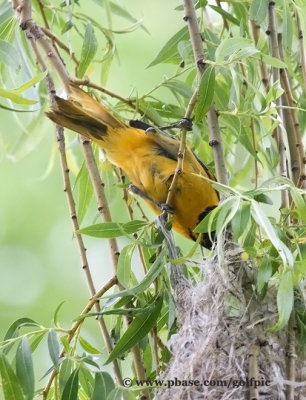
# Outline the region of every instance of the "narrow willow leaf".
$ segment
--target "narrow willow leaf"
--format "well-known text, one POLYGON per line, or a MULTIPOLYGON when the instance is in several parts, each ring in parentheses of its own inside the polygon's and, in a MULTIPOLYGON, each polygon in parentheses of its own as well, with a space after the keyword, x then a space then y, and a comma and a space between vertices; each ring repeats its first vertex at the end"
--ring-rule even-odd
POLYGON ((268 9, 268 0, 253 0, 251 5, 250 8, 250 19, 253 20, 257 21, 260 24, 265 20, 268 9))
POLYGON ((48 336, 48 344, 49 354, 55 368, 57 369, 59 365, 60 361, 59 359, 60 349, 59 343, 57 337, 55 330, 51 328, 49 331, 48 336))
POLYGON ((255 220, 265 231, 267 236, 272 243, 275 248, 278 252, 284 263, 286 265, 293 267, 293 255, 285 244, 280 240, 275 231, 269 219, 261 209, 256 201, 252 201, 252 215, 255 220))
MULTIPOLYGON (((164 268, 165 264, 163 263, 166 252, 166 248, 163 248, 158 256, 141 282, 137 285, 131 288, 123 290, 117 293, 110 295, 104 296, 104 298, 113 299, 119 299, 119 298, 132 295, 135 296, 140 293, 147 289, 157 277, 160 273, 163 268, 164 268)), ((105 307, 111 305, 115 302, 113 301, 108 305, 105 304, 105 307)))
POLYGON ((306 204, 305 200, 298 190, 295 186, 291 185, 290 189, 290 193, 295 204, 298 214, 302 221, 306 223, 306 204))
POLYGON ((214 10, 214 11, 218 13, 223 17, 234 24, 238 26, 240 26, 240 21, 229 13, 221 8, 217 6, 211 5, 208 6, 214 10))
POLYGON ((218 206, 209 213, 199 224, 195 227, 194 232, 199 233, 206 233, 215 231, 216 229, 217 218, 220 211, 220 206, 218 206))
POLYGON ((42 340, 45 336, 47 332, 48 331, 45 331, 40 333, 34 334, 36 335, 32 337, 30 343, 30 348, 32 353, 34 352, 42 340))
POLYGON ((78 175, 77 179, 79 184, 78 197, 78 208, 77 212, 79 224, 81 224, 85 216, 93 196, 93 188, 89 175, 88 171, 84 164, 83 164, 78 175))
POLYGON ((261 58, 264 63, 276 68, 287 68, 287 66, 283 61, 279 59, 263 53, 259 53, 254 56, 256 58, 261 58))
POLYGON ((109 393, 115 388, 115 384, 111 376, 111 375, 106 372, 99 372, 95 374, 95 378, 94 389, 93 394, 91 400, 102 400, 106 399, 109 393))
POLYGON ((45 78, 47 74, 47 71, 46 71, 36 75, 36 76, 29 81, 24 84, 18 88, 11 91, 17 94, 21 93, 25 91, 31 87, 45 78))
POLYGON ((293 18, 292 18, 289 4, 286 0, 282 0, 283 6, 283 29, 282 42, 285 52, 291 51, 292 47, 293 33, 293 18))
MULTIPOLYGON (((19 329, 23 327, 33 326, 35 327, 39 327, 39 324, 33 320, 29 318, 21 318, 12 323, 5 335, 3 341, 17 337, 19 332, 19 329)), ((11 347, 11 346, 7 346, 3 351, 6 355, 11 347)))
POLYGON ((0 40, 0 63, 3 63, 14 70, 18 67, 18 63, 16 63, 16 48, 12 45, 4 40, 0 40))
POLYGON ((230 222, 238 210, 240 205, 240 198, 235 196, 227 199, 222 203, 221 204, 220 211, 218 214, 216 226, 216 230, 217 236, 221 234, 225 228, 230 222))
POLYGON ((163 86, 168 88, 174 93, 180 94, 182 96, 187 99, 188 99, 192 96, 192 92, 189 86, 187 85, 183 82, 173 79, 174 80, 168 81, 163 83, 163 86))
POLYGON ((126 331, 115 346, 113 350, 110 354, 105 364, 109 363, 127 351, 136 344, 149 332, 156 322, 161 310, 163 302, 163 299, 160 295, 155 301, 155 307, 152 312, 147 314, 136 317, 133 321, 129 326, 126 331))
POLYGON ((215 54, 216 62, 222 64, 222 63, 236 52, 246 48, 254 48, 252 41, 248 39, 241 37, 237 37, 233 38, 229 38, 222 41, 217 48, 215 54))
POLYGON ((37 101, 28 99, 20 95, 16 94, 13 90, 11 91, 0 88, 0 96, 6 98, 10 99, 12 101, 17 104, 28 105, 32 105, 37 103, 37 101))
POLYGON ((249 202, 242 203, 239 209, 236 213, 232 220, 232 225, 231 223, 233 234, 236 240, 238 240, 243 233, 244 233, 247 226, 251 217, 250 204, 249 202))
POLYGON ((86 27, 84 40, 81 52, 80 64, 79 65, 77 77, 82 78, 86 72, 96 53, 97 49, 97 40, 95 34, 94 29, 91 23, 89 22, 86 27))
POLYGON ((79 342, 82 347, 87 353, 92 354, 100 354, 101 352, 94 347, 87 341, 81 336, 79 336, 79 342))
POLYGON ((194 112, 195 123, 199 123, 210 108, 214 96, 215 80, 215 72, 214 68, 210 66, 205 71, 201 79, 201 80, 198 92, 197 101, 194 112))
POLYGON ((13 41, 14 37, 16 31, 15 30, 18 22, 16 17, 14 16, 4 21, 0 26, 0 39, 10 43, 13 41))
POLYGON ((282 274, 280 278, 280 281, 277 296, 277 304, 279 317, 278 322, 269 330, 276 331, 282 329, 287 323, 290 317, 292 311, 294 298, 293 292, 294 286, 293 288, 293 283, 292 270, 288 270, 282 274))
POLYGON ((158 54, 154 60, 150 63, 148 67, 151 67, 158 64, 163 63, 176 63, 180 61, 180 59, 178 56, 177 46, 180 41, 184 41, 189 39, 189 34, 187 26, 185 26, 170 38, 158 54))
POLYGON ((64 359, 61 365, 61 367, 59 373, 59 383, 60 393, 62 396, 63 391, 70 376, 73 370, 73 361, 69 359, 64 359))
MULTIPOLYGON (((84 394, 84 400, 88 400, 92 398, 93 391, 94 387, 94 379, 90 371, 87 367, 88 366, 81 366, 79 370, 79 376, 78 374, 80 386, 85 393, 84 394)), ((82 391, 79 391, 80 400, 81 400, 81 395, 82 391)))
POLYGON ((17 349, 16 356, 16 374, 21 385, 26 400, 32 400, 34 396, 34 389, 35 385, 33 365, 31 351, 29 343, 26 337, 23 337, 21 342, 17 349))
POLYGON ((78 376, 79 370, 77 369, 72 372, 64 388, 62 395, 61 400, 78 400, 78 391, 79 381, 78 376))
POLYGON ((126 223, 107 222, 96 224, 87 227, 79 230, 78 233, 84 234, 100 238, 110 238, 124 236, 128 234, 131 234, 136 232, 148 224, 144 221, 138 220, 134 220, 126 223))
POLYGON ((259 292, 261 292, 264 287, 268 282, 270 278, 272 275, 272 265, 270 261, 269 257, 265 256, 262 261, 259 265, 258 271, 257 282, 257 287, 259 292))
POLYGON ((120 253, 118 261, 117 276, 119 283, 123 285, 124 287, 128 287, 129 285, 131 274, 131 258, 133 253, 134 247, 133 243, 132 245, 128 245, 123 248, 120 253))
POLYGON ((59 327, 59 322, 58 318, 59 316, 59 312, 64 304, 65 302, 66 301, 62 301, 56 308, 55 313, 54 311, 53 322, 56 327, 59 327))
POLYGON ((25 400, 24 395, 23 397, 22 389, 16 376, 13 370, 4 354, 0 352, 0 372, 2 383, 2 388, 5 400, 25 400))

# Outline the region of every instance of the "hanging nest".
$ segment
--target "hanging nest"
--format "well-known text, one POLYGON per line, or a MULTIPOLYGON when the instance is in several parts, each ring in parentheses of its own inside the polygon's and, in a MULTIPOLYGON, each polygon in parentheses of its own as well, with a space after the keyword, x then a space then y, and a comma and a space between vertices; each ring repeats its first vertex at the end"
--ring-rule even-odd
MULTIPOLYGON (((276 287, 270 286, 264 299, 259 301, 255 287, 257 269, 250 260, 245 261, 241 257, 243 250, 232 242, 226 245, 221 262, 217 256, 203 264, 204 279, 195 287, 177 275, 173 280, 176 297, 179 329, 177 334, 172 335, 168 346, 173 355, 168 367, 161 378, 171 387, 159 389, 156 394, 157 400, 204 400, 247 399, 286 400, 287 376, 288 355, 287 350, 288 335, 286 328, 273 334, 268 331, 277 321, 276 287)), ((295 399, 306 399, 306 385, 291 382, 295 387, 295 399)), ((306 365, 296 360, 296 370, 303 371, 306 365)), ((300 380, 306 380, 300 376, 300 380)))

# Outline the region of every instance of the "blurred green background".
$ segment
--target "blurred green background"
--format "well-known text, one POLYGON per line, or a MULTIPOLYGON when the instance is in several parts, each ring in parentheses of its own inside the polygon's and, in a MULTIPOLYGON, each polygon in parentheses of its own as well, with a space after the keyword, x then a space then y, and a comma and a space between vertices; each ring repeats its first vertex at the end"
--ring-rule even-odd
MULTIPOLYGON (((1 318, 0 333, 2 338, 12 322, 21 317, 29 317, 46 326, 50 326, 55 309, 62 301, 66 301, 60 312, 60 320, 64 328, 70 327, 73 318, 77 317, 89 299, 89 294, 80 262, 76 243, 74 239, 59 166, 54 127, 41 112, 47 108, 47 100, 40 111, 31 113, 14 113, 0 109, 1 126, 0 131, 0 178, 1 190, 0 225, 0 298, 1 318)), ((161 65, 150 68, 146 68, 170 37, 183 26, 183 12, 173 10, 182 3, 177 0, 166 1, 130 0, 120 2, 136 18, 142 20, 150 35, 140 28, 130 33, 115 35, 118 53, 112 63, 106 87, 125 97, 137 93, 142 94, 152 89, 168 75, 172 75, 178 68, 174 65, 161 65)), ((85 237, 88 259, 97 289, 113 276, 107 241, 85 237)), ((75 175, 82 162, 78 143, 74 135, 69 133, 67 142, 72 181, 76 180, 75 175)), ((119 221, 127 220, 126 212, 119 195, 114 198, 110 179, 107 191, 114 220, 119 221)), ((83 335, 101 350, 102 344, 94 319, 86 322, 83 335)), ((102 27, 106 22, 105 12, 95 1, 79 1, 81 7, 77 10, 92 15, 100 12, 102 27)), ((46 347, 40 346, 34 357, 40 357, 38 379, 51 365, 46 347)), ((10 90, 15 87, 19 78, 19 86, 24 82, 19 72, 15 70, 15 75, 2 77, 10 90)), ((64 42, 69 38, 78 51, 82 44, 79 38, 70 32, 61 36, 64 42)), ((128 21, 113 15, 113 29, 124 29, 129 25, 128 21)), ((82 226, 93 223, 97 216, 95 204, 92 204, 91 209, 82 226)), ((100 67, 94 69, 90 79, 99 83, 100 77, 100 67)), ((186 249, 191 247, 192 243, 179 237, 179 244, 186 249)), ((166 101, 171 95, 164 89, 156 93, 166 101)), ((110 174, 107 169, 103 173, 105 180, 110 174)), ((102 51, 103 44, 99 43, 99 51, 102 51)), ((29 92, 29 98, 36 93, 29 92)), ((40 108, 39 104, 32 109, 40 108)), ((121 244, 127 243, 119 240, 121 244)))

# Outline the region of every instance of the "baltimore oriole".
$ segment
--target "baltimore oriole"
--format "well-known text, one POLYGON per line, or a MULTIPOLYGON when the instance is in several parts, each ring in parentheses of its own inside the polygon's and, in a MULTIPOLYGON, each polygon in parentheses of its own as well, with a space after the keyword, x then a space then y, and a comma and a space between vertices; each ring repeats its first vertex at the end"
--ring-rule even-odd
MULTIPOLYGON (((177 164, 179 143, 176 139, 157 133, 146 133, 141 122, 134 122, 133 126, 128 126, 114 116, 101 104, 77 86, 71 86, 68 100, 55 96, 54 103, 47 113, 48 117, 56 123, 79 133, 96 143, 105 151, 110 162, 119 167, 128 175, 132 183, 131 190, 143 197, 156 214, 160 214, 165 204, 168 192, 177 164)), ((187 146, 184 157, 183 172, 178 176, 172 207, 173 217, 172 222, 173 228, 183 236, 196 240, 198 235, 192 231, 196 226, 220 201, 217 193, 209 181, 205 180, 201 176, 214 179, 213 175, 187 146)), ((202 246, 210 248, 211 244, 208 235, 204 234, 201 241, 202 246)))

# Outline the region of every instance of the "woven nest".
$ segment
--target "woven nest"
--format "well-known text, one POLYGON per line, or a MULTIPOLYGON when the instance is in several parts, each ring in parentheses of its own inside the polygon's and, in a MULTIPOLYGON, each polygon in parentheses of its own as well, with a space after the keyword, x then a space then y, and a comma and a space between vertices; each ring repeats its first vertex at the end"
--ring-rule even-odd
MULTIPOLYGON (((241 260, 242 249, 231 243, 226 249, 222 261, 219 256, 203 263, 204 279, 194 287, 185 280, 176 277, 175 288, 179 328, 178 333, 172 336, 168 344, 172 357, 167 369, 161 378, 171 387, 158 390, 155 398, 159 400, 204 400, 247 399, 286 400, 286 389, 287 335, 286 328, 274 334, 267 331, 277 320, 276 290, 272 285, 261 302, 255 295, 256 269, 252 262, 241 260), (257 384, 251 380, 254 365, 257 384)), ((306 399, 306 392, 304 384, 292 383, 295 387, 295 399, 306 399)), ((300 361, 296 361, 297 371, 303 371, 305 365, 300 361)))

